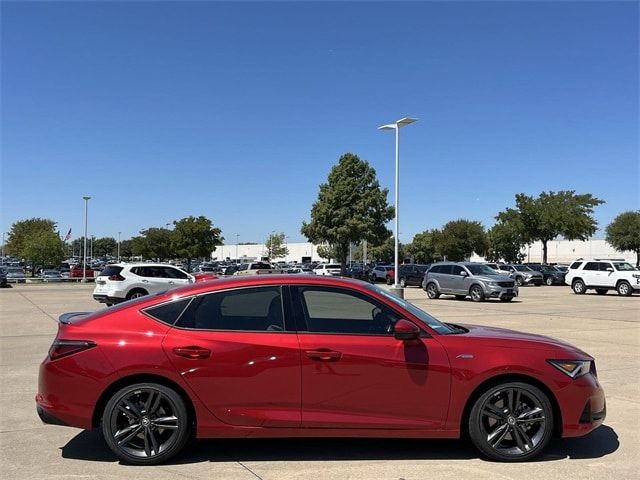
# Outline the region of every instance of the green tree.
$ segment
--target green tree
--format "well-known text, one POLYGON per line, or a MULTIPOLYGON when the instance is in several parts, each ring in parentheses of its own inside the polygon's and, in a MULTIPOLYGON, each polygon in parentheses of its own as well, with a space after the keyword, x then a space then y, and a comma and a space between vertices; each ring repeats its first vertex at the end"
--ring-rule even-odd
POLYGON ((623 251, 632 251, 636 253, 636 267, 640 267, 640 210, 635 211, 630 211, 622 213, 615 218, 606 228, 606 241, 613 246, 616 250, 623 251))
POLYGON ((32 277, 39 268, 52 267, 58 266, 66 257, 66 250, 65 245, 56 232, 44 230, 36 231, 36 232, 22 244, 22 257, 32 264, 32 277))
MULTIPOLYGON (((387 264, 393 264, 395 260, 395 245, 394 236, 390 236, 381 243, 375 245, 367 244, 367 258, 368 262, 387 264)), ((398 249, 399 254, 398 256, 400 265, 402 264, 407 256, 408 253, 405 245, 399 242, 398 249)), ((354 251, 354 258, 359 259, 363 259, 363 245, 361 242, 354 251)))
POLYGON ((446 223, 440 232, 434 232, 434 239, 437 254, 451 261, 462 261, 470 257, 473 252, 483 256, 488 247, 488 240, 484 228, 480 222, 463 219, 459 219, 446 223))
POLYGON ((433 229, 431 230, 422 232, 415 235, 411 243, 407 247, 407 253, 414 258, 414 261, 418 263, 428 263, 432 262, 439 257, 437 250, 436 241, 437 236, 440 232, 437 230, 433 229))
POLYGON ((117 254, 117 241, 112 237, 103 237, 93 240, 93 253, 94 257, 104 257, 108 255, 113 256, 117 254))
POLYGON ((133 239, 127 239, 120 242, 120 254, 121 258, 131 259, 134 256, 135 242, 133 239))
POLYGON ((140 255, 146 258, 155 259, 167 259, 175 257, 172 241, 173 232, 165 228, 149 228, 140 231, 140 236, 133 242, 136 246, 136 255, 140 255))
POLYGON ((586 240, 597 230, 597 223, 593 216, 593 208, 605 202, 589 194, 576 194, 574 190, 569 191, 549 192, 543 192, 536 198, 520 193, 516 195, 516 209, 508 209, 500 213, 518 217, 522 227, 522 237, 525 242, 541 241, 543 248, 543 263, 547 263, 547 242, 561 235, 568 240, 586 240))
POLYGON ((265 242, 265 246, 268 252, 268 256, 270 260, 279 258, 284 257, 290 252, 285 244, 285 234, 281 232, 282 233, 271 233, 265 242))
POLYGON ((173 222, 174 226, 171 238, 171 246, 176 255, 187 260, 187 270, 191 271, 191 260, 197 258, 204 257, 208 258, 218 245, 222 244, 221 230, 213 226, 211 220, 203 216, 196 217, 190 216, 173 222))
POLYGON ((375 170, 365 161, 353 154, 347 153, 340 157, 338 164, 332 167, 326 183, 320 185, 318 197, 311 210, 311 219, 309 223, 303 222, 301 231, 312 243, 328 243, 336 253, 336 259, 340 261, 342 274, 346 272, 346 265, 350 242, 357 244, 366 239, 371 244, 379 243, 391 234, 384 224, 394 217, 394 209, 387 204, 388 190, 380 187, 375 170))
POLYGON ((318 255, 321 258, 326 259, 328 260, 337 258, 338 256, 336 249, 329 245, 319 245, 317 249, 318 255))
POLYGON ((20 258, 26 258, 25 253, 25 247, 28 240, 35 238, 40 232, 51 232, 57 236, 56 229, 56 222, 50 219, 36 218, 29 218, 31 219, 22 220, 14 223, 11 228, 8 235, 6 248, 8 253, 16 256, 20 258))
POLYGON ((523 227, 518 212, 512 209, 508 209, 507 211, 499 213, 496 217, 497 223, 488 231, 487 235, 489 242, 489 247, 487 251, 486 258, 491 261, 497 262, 503 260, 509 263, 520 263, 524 258, 524 254, 521 253, 523 247, 527 244, 523 232, 523 227))

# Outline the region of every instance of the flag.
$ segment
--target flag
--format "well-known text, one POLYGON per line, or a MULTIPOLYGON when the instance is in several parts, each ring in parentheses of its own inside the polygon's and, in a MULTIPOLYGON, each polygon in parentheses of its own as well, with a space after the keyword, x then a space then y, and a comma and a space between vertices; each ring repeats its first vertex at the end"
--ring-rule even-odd
POLYGON ((71 230, 72 232, 71 228, 70 228, 67 234, 64 239, 64 242, 67 242, 71 237, 71 230))

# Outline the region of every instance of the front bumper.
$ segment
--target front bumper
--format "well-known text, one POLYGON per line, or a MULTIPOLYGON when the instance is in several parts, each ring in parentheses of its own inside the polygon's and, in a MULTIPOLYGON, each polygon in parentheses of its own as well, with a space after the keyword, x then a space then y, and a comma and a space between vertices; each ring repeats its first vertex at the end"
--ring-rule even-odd
POLYGON ((539 277, 537 276, 533 277, 524 277, 523 280, 523 284, 526 285, 541 285, 545 282, 544 281, 542 276, 539 277))
POLYGON ((562 437, 566 438, 584 436, 602 424, 606 416, 606 401, 604 392, 596 377, 590 373, 571 382, 568 386, 557 392, 558 401, 560 405, 562 417, 562 437))
POLYGON ((505 298, 513 298, 517 297, 519 293, 517 287, 516 289, 515 284, 513 288, 495 287, 489 287, 485 288, 485 298, 498 298, 500 299, 505 298))

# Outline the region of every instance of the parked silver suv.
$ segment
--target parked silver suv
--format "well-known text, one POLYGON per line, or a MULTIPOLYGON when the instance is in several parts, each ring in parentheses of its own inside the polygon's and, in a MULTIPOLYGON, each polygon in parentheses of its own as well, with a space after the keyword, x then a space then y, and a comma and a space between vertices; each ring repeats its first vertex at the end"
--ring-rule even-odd
POLYGON ((483 264, 467 262, 440 262, 432 265, 426 273, 423 284, 429 298, 436 299, 442 294, 454 295, 459 299, 463 299, 469 295, 474 302, 479 302, 489 298, 498 298, 502 301, 508 302, 518 295, 518 287, 513 279, 507 276, 498 274, 492 269, 483 264))

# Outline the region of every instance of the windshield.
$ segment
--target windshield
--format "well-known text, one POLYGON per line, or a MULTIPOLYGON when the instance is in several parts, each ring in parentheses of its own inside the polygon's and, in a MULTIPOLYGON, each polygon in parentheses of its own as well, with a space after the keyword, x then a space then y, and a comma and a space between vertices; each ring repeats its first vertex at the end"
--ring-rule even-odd
POLYGON ((515 270, 521 272, 530 271, 532 270, 528 267, 523 265, 513 265, 513 267, 515 270))
POLYGON ((470 271, 472 275, 497 275, 497 272, 491 268, 485 265, 470 265, 468 264, 464 266, 470 271))
POLYGON ((614 262, 613 264, 618 271, 634 271, 635 269, 632 265, 626 262, 614 262))
POLYGON ((455 333, 454 329, 442 323, 422 310, 410 303, 392 294, 383 288, 372 284, 366 286, 373 291, 383 296, 397 305, 409 312, 438 333, 441 334, 448 334, 455 333))

